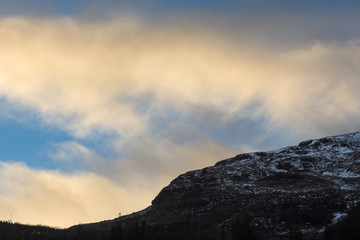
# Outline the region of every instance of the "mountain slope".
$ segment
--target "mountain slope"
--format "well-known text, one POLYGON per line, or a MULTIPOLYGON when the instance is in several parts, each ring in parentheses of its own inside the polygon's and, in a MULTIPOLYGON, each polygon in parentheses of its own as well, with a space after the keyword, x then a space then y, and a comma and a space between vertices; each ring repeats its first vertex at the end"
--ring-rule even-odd
POLYGON ((241 154, 229 159, 219 162, 215 166, 189 172, 179 176, 171 182, 169 186, 165 187, 153 201, 151 207, 146 215, 148 221, 155 226, 159 225, 176 223, 180 220, 189 222, 189 216, 193 225, 204 226, 212 236, 219 235, 222 231, 231 232, 231 227, 236 218, 250 217, 251 223, 262 238, 273 236, 292 238, 295 234, 305 236, 319 236, 326 226, 338 220, 347 213, 350 207, 355 205, 360 199, 359 191, 360 187, 360 132, 355 133, 301 142, 298 146, 287 147, 275 151, 241 154))
POLYGON ((360 132, 306 141, 296 146, 292 146, 273 151, 241 154, 229 159, 218 162, 214 166, 188 172, 179 176, 163 189, 153 201, 151 206, 143 211, 106 222, 76 226, 68 229, 76 233, 80 227, 85 234, 91 231, 104 231, 109 233, 108 239, 219 239, 223 240, 232 239, 321 239, 325 228, 332 225, 342 219, 360 200, 360 132))
POLYGON ((204 226, 203 231, 200 226, 199 236, 205 232, 219 240, 222 232, 229 238, 233 224, 237 218, 243 219, 247 218, 261 238, 276 237, 294 238, 298 236, 319 238, 325 227, 337 221, 349 211, 350 207, 355 205, 360 199, 360 132, 355 133, 301 142, 298 146, 287 147, 275 151, 241 154, 229 159, 219 162, 214 166, 186 173, 173 180, 168 186, 163 189, 153 201, 146 218, 154 225, 178 223, 180 218, 184 221, 191 221, 191 225, 204 226))
MULTIPOLYGON (((360 209, 360 133, 356 132, 349 134, 305 141, 296 146, 292 146, 273 151, 241 154, 229 159, 221 161, 210 167, 185 173, 176 178, 157 195, 151 206, 142 211, 115 219, 97 223, 78 225, 65 230, 54 232, 53 236, 41 239, 124 239, 128 240, 177 239, 235 240, 242 239, 322 239, 326 228, 330 227, 325 236, 329 237, 333 231, 338 234, 347 230, 335 224, 343 219, 351 209, 360 209)), ((351 226, 355 230, 360 226, 351 226)))

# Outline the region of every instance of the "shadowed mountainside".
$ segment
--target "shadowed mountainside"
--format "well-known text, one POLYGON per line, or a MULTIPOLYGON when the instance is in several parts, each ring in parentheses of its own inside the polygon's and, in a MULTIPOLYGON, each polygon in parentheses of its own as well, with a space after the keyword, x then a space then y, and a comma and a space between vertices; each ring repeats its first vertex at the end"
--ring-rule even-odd
MULTIPOLYGON (((229 159, 218 162, 214 166, 185 173, 176 178, 157 195, 151 206, 142 211, 112 220, 96 223, 79 225, 63 230, 54 231, 47 239, 183 239, 206 239, 213 240, 252 239, 323 239, 324 235, 328 239, 331 234, 323 234, 327 227, 326 233, 340 231, 336 224, 344 220, 349 211, 354 208, 360 200, 360 132, 306 141, 296 146, 292 146, 273 151, 241 154, 229 159)), ((22 239, 36 239, 34 238, 18 238, 22 239)))

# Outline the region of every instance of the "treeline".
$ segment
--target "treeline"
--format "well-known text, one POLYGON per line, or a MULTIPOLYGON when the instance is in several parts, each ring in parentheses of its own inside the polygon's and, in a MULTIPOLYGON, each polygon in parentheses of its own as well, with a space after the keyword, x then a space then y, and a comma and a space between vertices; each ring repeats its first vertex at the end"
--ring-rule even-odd
MULTIPOLYGON (((251 217, 242 215, 234 218, 232 222, 225 226, 209 224, 204 218, 200 221, 190 216, 186 216, 182 220, 172 224, 156 225, 149 224, 145 219, 139 218, 129 219, 125 222, 114 222, 110 225, 99 225, 95 227, 80 225, 67 229, 62 230, 44 226, 37 226, 6 222, 0 222, 0 240, 169 240, 238 240, 255 240, 262 239, 265 235, 259 234, 258 229, 253 226, 251 217)), ((323 240, 356 240, 360 239, 360 203, 351 210, 347 216, 337 223, 326 228, 323 236, 323 240)), ((301 216, 300 212, 296 212, 292 208, 286 207, 287 211, 287 218, 282 220, 291 223, 290 236, 285 238, 297 240, 306 239, 310 239, 308 236, 304 238, 297 229, 296 225, 299 224, 293 216, 301 216)))
POLYGON ((190 217, 188 217, 183 221, 169 225, 153 226, 148 226, 145 220, 141 222, 136 221, 130 224, 118 224, 114 225, 109 234, 109 240, 166 240, 170 239, 175 240, 205 240, 203 239, 212 240, 257 240, 258 238, 255 229, 251 226, 251 222, 250 218, 236 218, 230 226, 221 226, 218 228, 214 229, 205 223, 192 221, 190 217))
POLYGON ((99 227, 95 228, 87 228, 80 225, 70 229, 59 231, 48 239, 50 240, 170 240, 225 240, 255 240, 259 239, 254 228, 251 225, 251 219, 247 217, 234 219, 233 223, 228 226, 222 226, 214 228, 214 226, 207 223, 193 220, 191 216, 187 216, 181 221, 175 223, 163 225, 154 225, 148 224, 146 220, 142 219, 134 219, 123 222, 116 222, 109 228, 103 228, 99 227))
POLYGON ((32 225, 28 225, 4 221, 0 221, 0 239, 3 240, 47 240, 51 238, 56 232, 60 231, 57 229, 45 226, 37 225, 36 226, 32 225))

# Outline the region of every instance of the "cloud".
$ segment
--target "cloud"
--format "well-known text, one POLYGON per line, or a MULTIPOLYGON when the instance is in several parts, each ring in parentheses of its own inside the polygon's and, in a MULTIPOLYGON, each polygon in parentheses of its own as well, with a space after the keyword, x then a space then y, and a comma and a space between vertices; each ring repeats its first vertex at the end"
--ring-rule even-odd
POLYGON ((101 166, 105 164, 106 160, 99 156, 97 154, 94 150, 88 148, 75 141, 67 141, 69 142, 54 143, 50 148, 47 153, 48 157, 57 164, 58 167, 64 166, 63 170, 72 171, 79 169, 83 170, 96 169, 101 169, 101 166))
MULTIPOLYGON (((78 170, 92 172, 109 180, 128 190, 140 188, 141 189, 149 189, 154 195, 158 192, 177 175, 189 170, 189 165, 192 168, 203 168, 236 153, 230 148, 226 148, 204 137, 198 136, 199 132, 191 135, 196 137, 196 139, 183 145, 175 143, 172 140, 162 136, 149 139, 141 138, 125 143, 118 141, 113 142, 113 147, 119 151, 119 155, 124 157, 110 158, 106 159, 100 156, 94 151, 76 142, 65 142, 54 144, 48 154, 50 159, 56 162, 58 168, 63 172, 70 172, 77 174, 78 170)), ((124 195, 123 200, 129 202, 128 197, 124 195)), ((153 194, 151 199, 147 199, 148 205, 154 196, 153 194)))
POLYGON ((357 101, 349 101, 356 98, 359 50, 359 45, 357 41, 335 45, 319 43, 304 49, 296 49, 292 51, 271 53, 265 49, 247 49, 239 43, 228 46, 218 38, 207 38, 207 30, 197 33, 183 29, 172 29, 168 27, 154 27, 150 30, 145 23, 130 21, 99 23, 92 24, 68 19, 52 19, 48 20, 11 18, 1 20, 1 49, 2 55, 0 61, 0 93, 9 101, 34 110, 48 123, 59 127, 78 137, 85 137, 95 132, 115 132, 124 137, 136 136, 149 130, 149 119, 155 111, 161 111, 170 105, 180 113, 186 113, 189 103, 208 106, 221 110, 229 115, 242 113, 242 109, 257 101, 264 108, 254 109, 257 114, 268 114, 273 122, 288 125, 292 124, 296 128, 308 120, 300 116, 310 115, 310 123, 319 126, 324 122, 331 122, 330 126, 337 127, 347 119, 357 116, 357 101), (141 98, 150 93, 154 96, 151 104, 140 112, 141 98), (327 116, 324 121, 320 116, 327 116), (284 115, 291 117, 288 121, 284 115))
POLYGON ((118 181, 128 185, 127 180, 132 179, 131 183, 145 188, 159 191, 175 177, 185 172, 190 170, 202 168, 215 163, 220 160, 227 158, 235 153, 232 149, 218 144, 203 137, 186 145, 178 145, 165 138, 156 138, 144 139, 126 144, 127 149, 125 153, 126 157, 118 161, 116 161, 114 165, 110 165, 112 170, 107 170, 107 175, 118 181), (115 174, 120 172, 122 174, 115 174))
POLYGON ((282 60, 284 69, 281 78, 286 79, 292 84, 290 89, 280 89, 281 93, 276 95, 269 101, 268 108, 275 122, 288 125, 292 124, 301 131, 307 128, 308 134, 313 131, 323 134, 337 133, 357 130, 360 126, 353 120, 359 117, 359 98, 356 93, 359 89, 358 75, 360 72, 360 66, 358 62, 360 59, 360 45, 358 40, 354 40, 343 44, 318 43, 306 49, 298 50, 282 54, 282 60))
POLYGON ((307 138, 359 130, 360 108, 359 104, 360 42, 356 39, 344 42, 319 42, 309 45, 299 45, 291 49, 269 48, 262 44, 248 43, 248 39, 216 25, 196 25, 189 27, 175 21, 164 24, 148 22, 133 17, 94 22, 64 18, 5 18, 0 21, 0 95, 6 104, 6 117, 27 119, 30 113, 43 124, 61 129, 74 137, 72 141, 53 144, 48 152, 50 160, 54 161, 61 172, 29 169, 26 165, 3 163, 0 174, 6 184, 2 188, 0 206, 4 211, 8 209, 15 212, 21 222, 42 221, 34 215, 41 210, 38 203, 44 199, 49 202, 42 216, 46 224, 63 225, 110 217, 118 211, 130 212, 148 205, 157 192, 174 177, 184 171, 207 166, 242 151, 270 148, 307 138), (97 138, 113 153, 107 156, 87 142, 97 138), (57 205, 66 210, 73 221, 60 217, 56 220, 61 211, 49 207, 57 205), (26 204, 25 199, 31 192, 37 192, 26 204))
POLYGON ((126 213, 131 212, 137 204, 139 208, 144 207, 144 202, 138 200, 140 195, 146 199, 149 192, 140 192, 137 190, 126 190, 110 181, 102 177, 92 173, 81 173, 70 175, 65 175, 55 171, 42 171, 29 168, 25 165, 20 163, 0 163, 0 177, 2 184, 0 190, 1 195, 0 202, 1 213, 0 218, 6 220, 10 218, 11 213, 14 221, 33 224, 43 224, 61 227, 66 227, 74 224, 97 221, 115 218, 119 211, 126 213), (131 196, 125 196, 131 192, 131 196))

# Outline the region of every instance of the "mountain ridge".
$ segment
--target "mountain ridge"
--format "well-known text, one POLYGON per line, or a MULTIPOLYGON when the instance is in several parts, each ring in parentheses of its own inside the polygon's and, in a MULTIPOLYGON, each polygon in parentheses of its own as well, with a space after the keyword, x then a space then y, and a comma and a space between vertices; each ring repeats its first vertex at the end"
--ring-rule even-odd
POLYGON ((244 153, 218 162, 214 165, 201 169, 189 171, 178 176, 159 192, 149 207, 141 211, 114 219, 95 223, 77 225, 54 233, 51 237, 42 239, 115 239, 138 240, 166 239, 217 240, 259 239, 263 240, 288 239, 324 239, 326 229, 333 227, 347 215, 360 201, 360 132, 352 133, 304 141, 299 144, 265 152, 244 153))
MULTIPOLYGON (((154 199, 151 206, 142 211, 115 219, 107 223, 122 229, 127 229, 142 226, 146 229, 147 238, 135 238, 140 239, 217 239, 223 240, 240 239, 322 239, 325 229, 339 221, 360 201, 360 132, 352 133, 303 141, 296 145, 265 152, 244 153, 218 162, 212 166, 201 169, 189 171, 172 180, 168 186, 164 187, 154 199), (241 238, 237 229, 241 229, 249 234, 245 237, 241 238)), ((134 239, 129 237, 123 239, 134 239)))
MULTIPOLYGON (((319 139, 303 141, 297 145, 266 152, 257 152, 240 154, 232 158, 217 162, 214 166, 185 173, 176 178, 166 187, 159 194, 152 202, 152 207, 161 213, 161 206, 166 205, 165 209, 172 210, 178 208, 189 214, 201 215, 205 212, 222 209, 221 204, 233 209, 240 208, 235 213, 244 215, 248 214, 252 215, 252 224, 256 226, 260 232, 266 233, 267 229, 276 229, 272 234, 278 237, 288 237, 294 229, 287 225, 289 221, 297 221, 298 233, 304 235, 321 235, 326 226, 338 220, 347 213, 351 205, 355 205, 360 199, 358 192, 360 175, 360 132, 327 137, 319 139), (277 210, 277 215, 265 217, 270 209, 277 210), (281 216, 285 214, 296 214, 298 219, 291 220, 289 216, 281 216), (213 193, 204 191, 204 189, 212 189, 213 193), (196 207, 187 209, 186 205, 196 207), (292 213, 286 208, 293 208, 292 213), (256 207, 264 209, 260 212, 256 207), (241 207, 248 210, 242 212, 241 207), (306 219, 300 219, 299 215, 306 219)), ((230 219, 223 219, 225 224, 230 219)), ((176 211, 172 211, 177 219, 176 211)))

